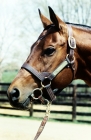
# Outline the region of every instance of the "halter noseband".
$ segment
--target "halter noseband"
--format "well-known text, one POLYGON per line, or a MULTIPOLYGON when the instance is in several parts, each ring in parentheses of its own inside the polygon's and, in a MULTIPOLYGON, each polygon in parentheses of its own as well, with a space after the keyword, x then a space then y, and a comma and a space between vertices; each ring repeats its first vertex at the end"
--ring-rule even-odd
POLYGON ((23 68, 30 73, 32 73, 35 77, 41 81, 41 88, 37 88, 33 90, 31 95, 30 95, 33 99, 37 100, 35 99, 39 99, 44 105, 46 101, 49 101, 43 97, 43 90, 44 88, 47 92, 50 98, 50 101, 53 101, 55 98, 55 96, 51 87, 51 81, 62 71, 65 67, 69 67, 71 68, 73 72, 73 77, 74 75, 75 66, 74 64, 75 60, 74 59, 74 50, 76 47, 76 43, 75 38, 74 38, 72 33, 72 29, 70 25, 66 25, 68 26, 68 32, 69 36, 68 39, 68 43, 70 50, 65 59, 52 73, 46 72, 42 72, 40 73, 35 69, 31 66, 26 63, 23 64, 21 68, 23 68), (36 92, 39 93, 38 97, 35 97, 35 94, 36 92))

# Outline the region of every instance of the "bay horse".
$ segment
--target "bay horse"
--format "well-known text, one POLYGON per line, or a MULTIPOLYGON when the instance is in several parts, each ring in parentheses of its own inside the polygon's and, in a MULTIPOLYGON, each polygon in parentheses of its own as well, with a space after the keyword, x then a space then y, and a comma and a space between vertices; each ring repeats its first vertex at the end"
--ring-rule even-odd
POLYGON ((30 104, 31 100, 37 100, 37 99, 41 102, 45 104, 47 101, 52 101, 54 100, 56 95, 55 95, 53 91, 55 88, 62 89, 68 86, 73 80, 77 79, 81 79, 85 81, 90 87, 91 85, 91 29, 89 26, 81 25, 77 24, 67 23, 61 20, 55 13, 51 7, 49 7, 50 20, 43 15, 39 9, 39 12, 40 18, 42 22, 44 29, 40 35, 39 36, 36 42, 31 46, 31 50, 29 55, 28 57, 22 66, 16 77, 11 84, 7 92, 8 97, 11 105, 22 109, 28 108, 29 103, 30 104))

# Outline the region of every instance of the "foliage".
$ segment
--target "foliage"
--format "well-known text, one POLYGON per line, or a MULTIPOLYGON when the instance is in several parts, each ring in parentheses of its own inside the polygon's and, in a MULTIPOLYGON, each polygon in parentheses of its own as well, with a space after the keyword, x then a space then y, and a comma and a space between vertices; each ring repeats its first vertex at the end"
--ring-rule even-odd
POLYGON ((17 71, 4 71, 2 77, 2 82, 8 83, 6 82, 12 82, 12 81, 17 74, 17 71))
POLYGON ((84 1, 78 0, 66 0, 62 1, 58 0, 52 0, 52 2, 49 0, 35 0, 31 1, 27 0, 11 1, 11 0, 6 1, 2 1, 0 0, 0 26, 1 27, 0 30, 1 31, 0 36, 0 80, 1 82, 2 73, 4 74, 2 79, 4 80, 2 82, 12 81, 12 77, 16 76, 11 73, 8 75, 5 75, 4 70, 14 69, 15 68, 19 69, 20 67, 23 63, 28 55, 29 54, 31 45, 35 42, 40 33, 43 28, 40 18, 39 19, 38 8, 39 8, 44 15, 48 17, 49 17, 48 6, 51 6, 55 12, 61 19, 65 21, 70 22, 81 24, 91 25, 91 17, 88 15, 91 15, 91 1, 89 0, 82 0, 84 1))

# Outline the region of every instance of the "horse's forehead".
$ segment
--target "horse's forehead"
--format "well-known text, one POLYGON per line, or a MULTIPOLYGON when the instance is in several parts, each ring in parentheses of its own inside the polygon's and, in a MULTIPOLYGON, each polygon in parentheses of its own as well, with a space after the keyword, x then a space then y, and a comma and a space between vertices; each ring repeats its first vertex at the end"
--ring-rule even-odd
MULTIPOLYGON (((43 40, 44 46, 48 45, 52 45, 51 44, 59 41, 60 37, 59 33, 57 32, 52 32, 54 33, 49 33, 48 36, 47 34, 43 40)), ((42 40, 41 39, 41 41, 42 41, 42 40)))
POLYGON ((41 51, 47 47, 53 45, 61 40, 61 38, 59 37, 61 37, 59 33, 59 32, 54 29, 55 30, 50 30, 49 32, 47 31, 42 32, 38 39, 34 44, 32 48, 33 48, 33 50, 32 52, 36 53, 34 52, 38 53, 40 51, 41 51))

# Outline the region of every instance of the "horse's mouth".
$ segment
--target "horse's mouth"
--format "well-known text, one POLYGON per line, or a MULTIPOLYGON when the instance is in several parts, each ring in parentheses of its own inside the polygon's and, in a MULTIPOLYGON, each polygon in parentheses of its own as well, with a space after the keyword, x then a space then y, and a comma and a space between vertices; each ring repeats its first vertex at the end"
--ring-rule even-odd
POLYGON ((30 103, 31 101, 29 97, 25 100, 25 101, 21 103, 19 102, 14 102, 10 101, 11 106, 12 106, 19 109, 26 110, 30 109, 30 103))

